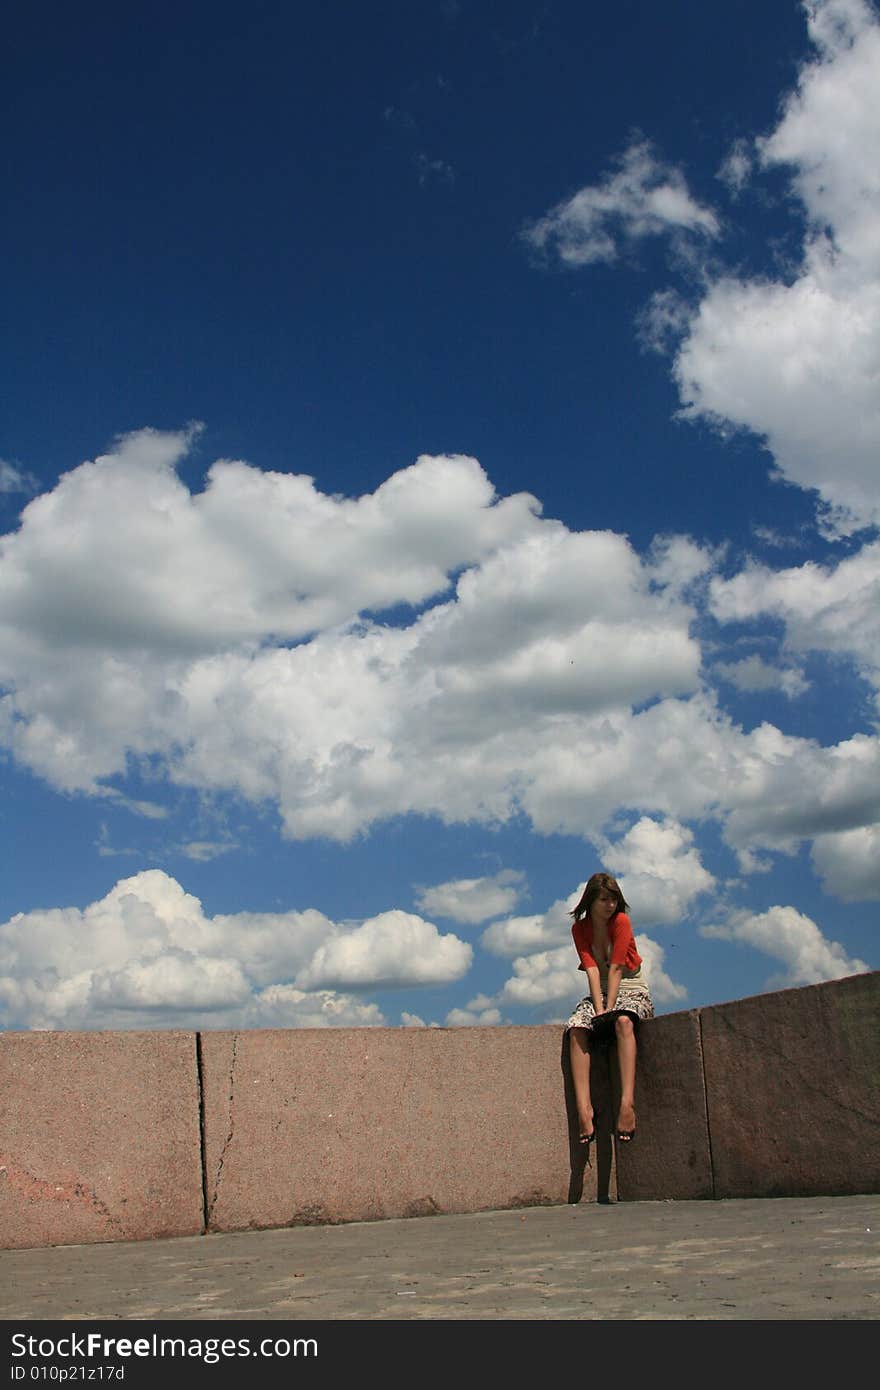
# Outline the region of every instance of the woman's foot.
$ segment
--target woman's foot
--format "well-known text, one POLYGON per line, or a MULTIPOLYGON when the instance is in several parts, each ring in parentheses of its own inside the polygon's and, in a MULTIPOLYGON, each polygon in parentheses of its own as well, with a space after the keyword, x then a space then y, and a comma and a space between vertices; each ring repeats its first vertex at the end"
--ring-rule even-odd
POLYGON ((584 1147, 588 1148, 595 1138, 594 1121, 592 1110, 589 1114, 579 1116, 579 1143, 584 1147))
POLYGON ((630 1143, 634 1136, 636 1128, 636 1116, 634 1105, 621 1103, 618 1116, 616 1135, 619 1142, 630 1143))

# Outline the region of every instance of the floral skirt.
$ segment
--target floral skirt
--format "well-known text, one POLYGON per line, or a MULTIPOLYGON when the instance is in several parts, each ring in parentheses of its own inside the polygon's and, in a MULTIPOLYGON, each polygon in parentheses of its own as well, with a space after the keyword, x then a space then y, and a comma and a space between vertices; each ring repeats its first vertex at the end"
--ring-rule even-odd
POLYGON ((590 995, 586 996, 577 1006, 565 1025, 565 1031, 575 1028, 586 1028, 596 1037, 613 1036, 613 1023, 619 1016, 628 1015, 635 1023, 655 1017, 650 992, 645 984, 622 981, 620 985, 615 1008, 610 1012, 597 1016, 590 995))

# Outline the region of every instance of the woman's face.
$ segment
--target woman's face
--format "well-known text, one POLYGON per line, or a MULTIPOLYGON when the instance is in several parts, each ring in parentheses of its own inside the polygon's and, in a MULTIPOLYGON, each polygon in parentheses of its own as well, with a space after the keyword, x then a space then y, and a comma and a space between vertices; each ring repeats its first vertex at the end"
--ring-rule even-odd
POLYGON ((618 903, 617 896, 609 890, 602 888, 593 903, 590 912, 591 918, 600 923, 607 923, 617 910, 618 903))

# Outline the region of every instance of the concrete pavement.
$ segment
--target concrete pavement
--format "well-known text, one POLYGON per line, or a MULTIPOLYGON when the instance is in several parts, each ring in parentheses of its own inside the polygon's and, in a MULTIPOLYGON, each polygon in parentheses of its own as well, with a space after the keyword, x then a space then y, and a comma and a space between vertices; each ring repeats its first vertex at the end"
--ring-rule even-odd
POLYGON ((0 1251, 0 1318, 27 1323, 42 1320, 582 1320, 586 1319, 737 1320, 875 1320, 880 1312, 880 1196, 847 1196, 703 1201, 594 1203, 129 1242, 0 1251))

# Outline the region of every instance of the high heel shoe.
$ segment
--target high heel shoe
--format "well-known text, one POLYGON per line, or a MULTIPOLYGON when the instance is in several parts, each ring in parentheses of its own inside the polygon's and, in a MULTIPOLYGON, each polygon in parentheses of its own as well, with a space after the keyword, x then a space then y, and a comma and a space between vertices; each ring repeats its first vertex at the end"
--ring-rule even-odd
MULTIPOLYGON (((623 1143, 630 1143, 635 1136, 636 1128, 634 1124, 632 1129, 623 1129, 618 1126, 615 1131, 617 1141, 623 1143)), ((633 1118, 635 1122, 635 1112, 633 1109, 633 1118)))

